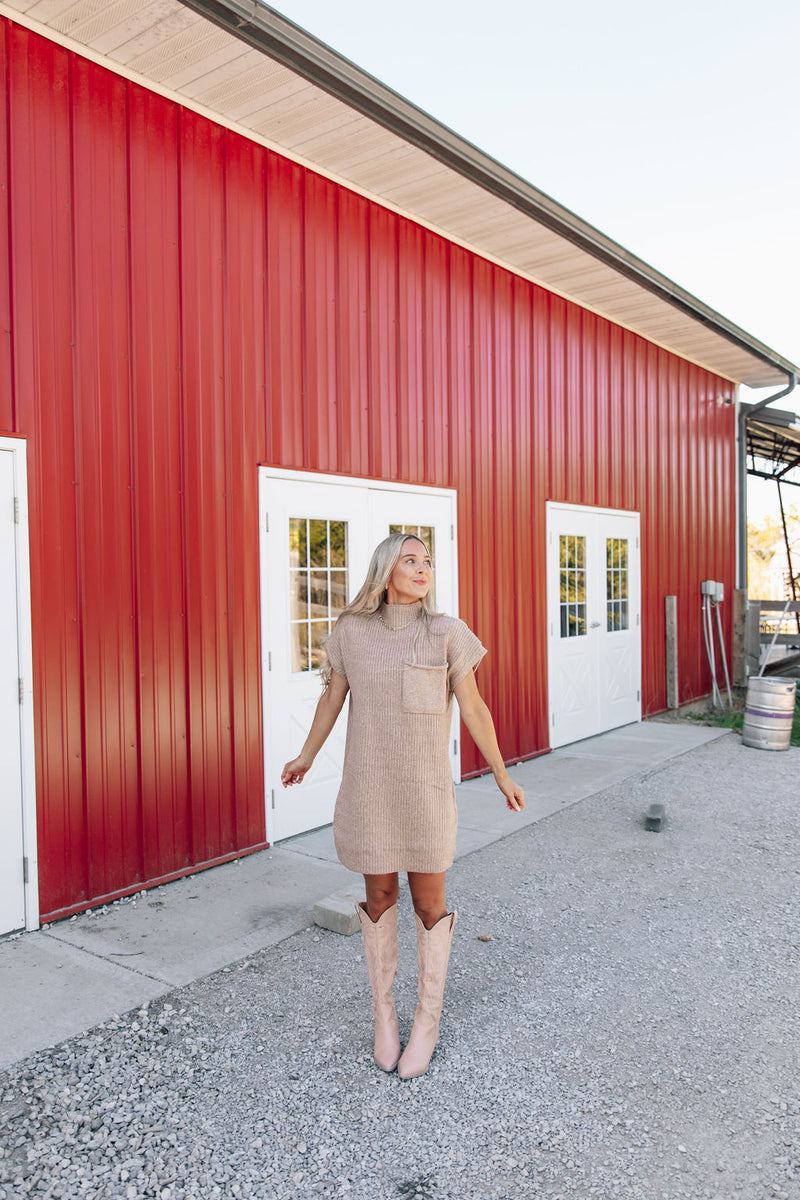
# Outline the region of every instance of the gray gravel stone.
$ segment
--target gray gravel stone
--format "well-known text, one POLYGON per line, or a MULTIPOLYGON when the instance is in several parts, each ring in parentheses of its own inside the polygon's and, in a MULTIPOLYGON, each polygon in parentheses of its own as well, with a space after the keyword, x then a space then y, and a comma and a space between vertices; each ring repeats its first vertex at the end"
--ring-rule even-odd
MULTIPOLYGON (((800 1195, 800 1018, 798 1014, 798 826, 800 750, 775 755, 744 748, 733 733, 457 862, 449 876, 449 899, 459 912, 440 1043, 428 1075, 405 1084, 372 1064, 369 989, 359 943, 313 927, 234 966, 24 1061, 0 1076, 0 1199, 191 1200, 325 1197, 352 1200, 590 1200, 797 1200, 800 1195), (644 830, 641 813, 652 803, 669 804, 670 820, 657 839, 644 830)), ((396 993, 404 1035, 415 1005, 413 919, 404 893, 400 937, 401 963, 396 993)))

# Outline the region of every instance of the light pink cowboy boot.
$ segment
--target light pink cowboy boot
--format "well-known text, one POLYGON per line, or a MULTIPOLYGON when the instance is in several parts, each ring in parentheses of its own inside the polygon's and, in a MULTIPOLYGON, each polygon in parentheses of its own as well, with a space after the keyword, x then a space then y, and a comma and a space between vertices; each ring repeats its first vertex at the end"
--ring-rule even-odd
POLYGON ((397 902, 383 913, 376 923, 372 921, 363 903, 356 906, 362 932, 368 973, 372 990, 372 1003, 375 1022, 374 1045, 374 1060, 383 1071, 392 1072, 396 1066, 401 1052, 398 1023, 392 992, 397 966, 397 902))
POLYGON ((410 1079, 426 1073, 437 1041, 453 931, 457 920, 457 912, 444 915, 429 931, 416 914, 418 949, 418 968, 417 983, 419 1000, 409 1041, 398 1063, 398 1073, 401 1079, 410 1079))

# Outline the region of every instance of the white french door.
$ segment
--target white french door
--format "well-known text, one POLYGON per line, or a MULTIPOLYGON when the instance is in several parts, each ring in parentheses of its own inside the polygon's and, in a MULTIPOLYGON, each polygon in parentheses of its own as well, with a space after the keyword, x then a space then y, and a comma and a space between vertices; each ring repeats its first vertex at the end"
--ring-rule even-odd
POLYGON ((641 719, 640 551, 638 513, 547 503, 548 673, 551 747, 560 746, 641 719))
MULTIPOLYGON (((267 836, 271 843, 331 822, 342 769, 347 705, 303 784, 285 790, 279 781, 283 764, 301 751, 320 693, 319 668, 323 660, 323 644, 340 610, 362 585, 373 548, 392 531, 416 533, 428 543, 435 563, 435 599, 438 610, 457 615, 456 550, 456 497, 453 491, 364 480, 263 468, 259 470, 262 648, 267 836)), ((457 719, 455 715, 451 754, 454 779, 460 779, 457 719)))
POLYGON ((38 926, 35 865, 35 796, 33 780, 33 735, 30 636, 30 595, 28 557, 25 464, 25 444, 21 440, 2 438, 0 442, 0 934, 38 926))

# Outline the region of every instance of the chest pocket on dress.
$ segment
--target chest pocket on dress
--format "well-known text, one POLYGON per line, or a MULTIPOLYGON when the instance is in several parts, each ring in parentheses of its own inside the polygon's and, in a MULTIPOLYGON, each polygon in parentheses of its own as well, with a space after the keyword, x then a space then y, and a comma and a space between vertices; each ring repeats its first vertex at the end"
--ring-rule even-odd
POLYGON ((404 663, 402 679, 402 708, 404 712, 416 714, 441 714, 446 711, 447 699, 447 664, 432 666, 426 666, 413 663, 404 663))

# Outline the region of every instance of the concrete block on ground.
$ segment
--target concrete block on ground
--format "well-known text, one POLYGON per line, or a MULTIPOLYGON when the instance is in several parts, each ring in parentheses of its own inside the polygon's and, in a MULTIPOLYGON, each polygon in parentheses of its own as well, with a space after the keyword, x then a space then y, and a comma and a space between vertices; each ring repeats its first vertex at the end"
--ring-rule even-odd
POLYGON ((315 924, 325 929, 347 936, 351 936, 359 931, 360 926, 355 907, 359 902, 364 900, 364 895, 351 891, 334 893, 324 898, 315 904, 313 910, 313 919, 315 924))
POLYGON ((652 831, 659 831, 662 829, 665 816, 665 806, 661 803, 654 803, 649 806, 645 820, 645 829, 652 831))

